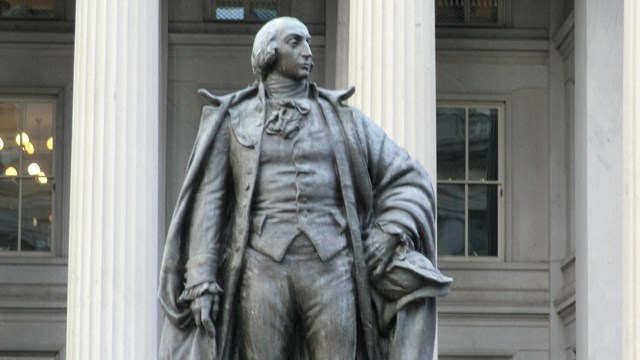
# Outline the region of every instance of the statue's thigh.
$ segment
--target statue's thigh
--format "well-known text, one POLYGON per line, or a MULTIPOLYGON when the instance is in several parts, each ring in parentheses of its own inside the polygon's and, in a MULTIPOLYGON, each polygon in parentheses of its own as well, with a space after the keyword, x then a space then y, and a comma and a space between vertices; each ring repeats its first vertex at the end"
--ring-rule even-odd
POLYGON ((345 250, 329 261, 323 262, 319 260, 307 263, 301 267, 294 282, 297 303, 300 310, 307 343, 313 359, 354 359, 356 347, 356 315, 355 286, 352 271, 352 258, 349 252, 345 250))
POLYGON ((245 268, 240 289, 239 320, 242 337, 244 357, 248 359, 284 359, 289 346, 288 341, 291 337, 293 326, 295 311, 288 280, 285 271, 280 264, 250 248, 245 257, 245 268))

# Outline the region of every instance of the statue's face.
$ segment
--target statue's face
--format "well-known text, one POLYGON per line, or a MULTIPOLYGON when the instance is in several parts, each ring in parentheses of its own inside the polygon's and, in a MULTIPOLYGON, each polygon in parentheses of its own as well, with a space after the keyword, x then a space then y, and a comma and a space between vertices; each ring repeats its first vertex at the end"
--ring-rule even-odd
POLYGON ((298 22, 291 22, 282 27, 277 36, 277 62, 274 71, 279 73, 285 77, 292 79, 299 80, 305 79, 309 76, 313 66, 312 61, 312 53, 310 47, 311 37, 305 25, 298 22))

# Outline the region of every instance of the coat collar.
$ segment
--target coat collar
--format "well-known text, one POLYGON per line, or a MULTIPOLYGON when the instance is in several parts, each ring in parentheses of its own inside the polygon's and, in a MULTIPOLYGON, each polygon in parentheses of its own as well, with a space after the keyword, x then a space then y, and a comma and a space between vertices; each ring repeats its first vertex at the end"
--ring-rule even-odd
MULTIPOLYGON (((254 84, 248 88, 239 92, 231 94, 235 96, 231 96, 217 97, 204 90, 199 91, 203 96, 214 105, 226 102, 230 102, 230 106, 228 110, 230 122, 234 135, 238 142, 243 146, 250 149, 254 149, 258 143, 263 131, 265 119, 265 90, 263 84, 254 84)), ((348 99, 355 91, 354 87, 344 90, 329 90, 318 87, 315 83, 309 83, 310 92, 312 97, 319 101, 321 97, 336 105, 342 105, 342 102, 348 99)))

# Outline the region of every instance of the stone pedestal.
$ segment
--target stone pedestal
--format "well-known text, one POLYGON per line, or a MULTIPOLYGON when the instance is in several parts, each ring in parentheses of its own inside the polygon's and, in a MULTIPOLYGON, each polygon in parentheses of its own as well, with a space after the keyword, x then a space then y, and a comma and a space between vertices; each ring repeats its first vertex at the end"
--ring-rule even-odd
POLYGON ((157 280, 159 205, 158 169, 159 87, 159 2, 150 0, 114 0, 104 1, 78 0, 76 4, 75 57, 74 70, 69 247, 67 359, 157 359, 157 340, 158 318, 156 294, 157 280))
POLYGON ((431 176, 435 178, 436 168, 435 38, 434 13, 434 5, 432 0, 387 1, 383 0, 351 0, 349 39, 349 84, 356 85, 356 93, 349 103, 359 108, 376 122, 399 144, 408 149, 412 156, 421 161, 431 176))

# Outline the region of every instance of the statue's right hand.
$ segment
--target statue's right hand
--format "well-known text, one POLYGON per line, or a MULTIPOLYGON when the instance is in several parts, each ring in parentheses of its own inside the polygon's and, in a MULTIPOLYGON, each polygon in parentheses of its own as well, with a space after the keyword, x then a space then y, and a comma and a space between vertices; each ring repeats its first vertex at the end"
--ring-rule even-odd
POLYGON ((195 321, 197 327, 205 330, 210 337, 215 338, 215 328, 213 320, 216 316, 218 309, 219 297, 213 294, 205 293, 193 300, 190 304, 190 308, 194 317, 195 321))

